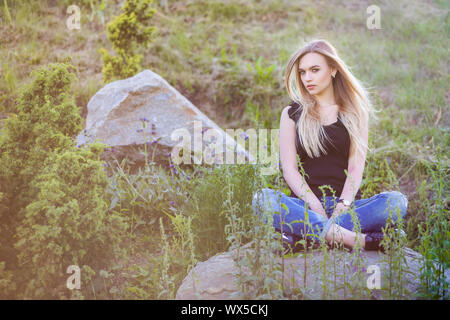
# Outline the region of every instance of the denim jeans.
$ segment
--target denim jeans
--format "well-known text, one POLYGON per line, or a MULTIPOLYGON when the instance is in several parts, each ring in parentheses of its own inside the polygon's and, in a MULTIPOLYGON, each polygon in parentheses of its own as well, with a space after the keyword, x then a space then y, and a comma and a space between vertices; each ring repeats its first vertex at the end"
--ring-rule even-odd
MULTIPOLYGON (((305 210, 305 202, 301 199, 289 196, 278 190, 264 188, 255 193, 253 197, 252 205, 254 212, 262 217, 264 213, 273 215, 273 226, 277 231, 281 231, 281 227, 284 232, 304 238, 322 241, 325 237, 332 223, 334 223, 346 229, 354 231, 354 226, 350 209, 341 213, 338 217, 330 218, 337 203, 338 197, 326 196, 325 198, 325 210, 328 218, 310 209, 305 210)), ((359 221, 361 233, 373 232, 377 231, 381 232, 386 223, 391 211, 391 220, 394 224, 397 220, 397 213, 398 211, 403 219, 406 214, 408 202, 407 198, 401 192, 395 191, 387 191, 375 195, 367 199, 362 199, 356 200, 352 203, 351 207, 359 221)), ((323 206, 324 199, 320 199, 323 206)), ((264 221, 268 221, 266 215, 264 221)))

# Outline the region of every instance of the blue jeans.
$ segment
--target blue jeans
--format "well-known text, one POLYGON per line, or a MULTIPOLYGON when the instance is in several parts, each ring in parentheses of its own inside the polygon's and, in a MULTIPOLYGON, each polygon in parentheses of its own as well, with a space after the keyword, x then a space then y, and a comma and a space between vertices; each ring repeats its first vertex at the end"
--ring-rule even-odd
MULTIPOLYGON (((354 226, 350 210, 345 211, 335 218, 330 218, 337 203, 338 198, 331 196, 325 196, 325 209, 328 218, 310 209, 306 210, 305 202, 301 199, 288 196, 281 191, 268 188, 264 188, 254 194, 252 202, 252 206, 255 213, 261 216, 264 212, 272 214, 274 227, 277 231, 281 231, 281 226, 284 232, 304 238, 322 241, 325 237, 330 227, 333 222, 338 225, 346 229, 354 231, 354 226), (285 205, 289 212, 286 212, 285 205)), ((391 222, 397 221, 397 210, 403 219, 406 215, 408 200, 401 192, 395 191, 387 191, 375 195, 367 199, 356 200, 352 203, 351 207, 359 221, 361 233, 373 232, 377 231, 381 232, 386 223, 391 211, 391 222)), ((267 222, 267 215, 264 221, 267 222)), ((323 198, 320 203, 324 203, 323 198)))

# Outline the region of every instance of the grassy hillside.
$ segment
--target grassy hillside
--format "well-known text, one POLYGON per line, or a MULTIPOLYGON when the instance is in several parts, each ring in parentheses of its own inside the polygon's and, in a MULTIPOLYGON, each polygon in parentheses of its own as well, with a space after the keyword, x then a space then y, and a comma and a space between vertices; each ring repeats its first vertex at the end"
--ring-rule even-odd
MULTIPOLYGON (((448 85, 449 65, 449 32, 448 3, 444 1, 347 1, 280 1, 270 0, 250 1, 238 0, 222 1, 190 0, 184 1, 160 0, 153 4, 157 12, 152 21, 158 31, 148 49, 139 49, 143 56, 142 69, 150 69, 163 77, 208 116, 223 128, 278 128, 281 111, 289 101, 284 85, 284 73, 288 58, 306 41, 316 38, 329 39, 354 73, 370 90, 375 107, 380 110, 380 121, 371 123, 368 160, 361 189, 366 197, 387 190, 398 190, 407 195, 409 202, 406 224, 407 245, 419 251, 421 243, 418 225, 425 223, 431 214, 448 215, 449 173, 449 105, 450 93, 448 85), (373 4, 380 8, 381 29, 368 30, 366 8, 373 4)), ((103 86, 101 47, 113 51, 106 34, 106 24, 119 14, 122 2, 117 0, 101 1, 20 1, 2 0, 0 4, 0 118, 6 119, 17 112, 15 100, 21 87, 33 80, 29 73, 49 63, 68 61, 75 66, 78 81, 72 89, 81 117, 86 118, 88 100, 103 86), (68 4, 80 5, 81 30, 69 30, 66 25, 68 4)), ((207 189, 220 181, 247 188, 248 196, 253 192, 243 181, 223 180, 228 173, 220 172, 207 179, 195 180, 201 187, 193 192, 199 197, 208 193, 207 189)), ((203 235, 194 242, 207 247, 192 249, 201 261, 228 246, 224 234, 217 245, 200 241, 214 237, 213 233, 203 235)), ((167 276, 175 274, 174 283, 178 283, 193 262, 177 262, 159 259, 160 270, 167 270, 167 276)), ((214 220, 214 205, 223 200, 210 198, 207 202, 192 203, 185 207, 170 206, 174 211, 191 208, 208 213, 206 219, 214 220)), ((161 179, 169 179, 166 186, 176 194, 179 188, 193 191, 192 181, 164 178, 164 173, 153 173, 161 179)), ((153 224, 158 232, 158 217, 167 217, 167 210, 151 207, 153 224)), ((284 180, 278 176, 268 179, 276 186, 285 187, 284 180)), ((176 285, 164 289, 165 295, 149 297, 172 297, 176 285)), ((135 288, 130 294, 132 298, 149 298, 135 288)), ((129 259, 136 261, 146 254, 137 255, 134 246, 129 259)), ((193 217, 192 228, 201 228, 202 224, 193 217)), ((243 169, 236 169, 233 174, 252 175, 243 169)), ((243 195, 239 202, 244 206, 249 199, 243 195)), ((155 259, 169 255, 166 251, 158 254, 155 259)), ((448 241, 443 239, 442 246, 448 251, 448 241)), ((139 288, 150 293, 157 289, 139 288)), ((216 226, 223 229, 225 219, 216 226)), ((193 244, 183 237, 184 245, 193 244)), ((146 243, 142 234, 136 238, 146 243)), ((180 231, 172 225, 174 234, 180 231)), ((181 201, 172 198, 165 201, 181 201)))

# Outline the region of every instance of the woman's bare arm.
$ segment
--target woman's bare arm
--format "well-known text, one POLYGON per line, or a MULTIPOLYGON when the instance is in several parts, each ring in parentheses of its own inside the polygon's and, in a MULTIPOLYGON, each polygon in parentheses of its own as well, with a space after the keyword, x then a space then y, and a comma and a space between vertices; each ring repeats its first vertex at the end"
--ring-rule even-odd
POLYGON ((361 184, 363 178, 363 174, 365 166, 365 162, 367 153, 368 137, 368 131, 369 127, 368 120, 366 120, 364 125, 360 132, 362 141, 365 143, 365 147, 363 147, 363 153, 356 152, 354 155, 349 155, 348 166, 348 175, 345 182, 340 198, 348 200, 353 203, 356 194, 361 184))
POLYGON ((283 172, 283 176, 289 186, 297 196, 308 204, 310 209, 326 217, 327 217, 326 213, 320 201, 310 188, 298 170, 297 155, 295 144, 296 135, 295 122, 289 117, 288 112, 289 106, 283 109, 280 121, 279 146, 280 148, 280 158, 283 172))

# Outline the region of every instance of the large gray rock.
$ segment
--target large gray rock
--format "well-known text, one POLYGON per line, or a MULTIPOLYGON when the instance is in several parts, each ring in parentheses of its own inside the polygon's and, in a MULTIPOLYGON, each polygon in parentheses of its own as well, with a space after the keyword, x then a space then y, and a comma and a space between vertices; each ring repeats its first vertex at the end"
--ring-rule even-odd
MULTIPOLYGON (((149 70, 144 70, 133 77, 109 83, 95 94, 88 103, 87 109, 86 128, 77 136, 77 145, 81 146, 96 140, 112 147, 110 153, 103 156, 103 159, 122 159, 126 156, 133 163, 145 161, 143 153, 145 143, 147 143, 151 159, 155 149, 154 162, 168 162, 168 153, 172 153, 174 147, 179 144, 181 138, 172 141, 172 133, 178 129, 186 129, 191 138, 190 150, 194 150, 194 138, 200 139, 204 151, 212 143, 217 144, 221 143, 225 154, 227 148, 234 151, 236 160, 239 152, 242 158, 250 161, 254 159, 245 149, 204 114, 187 99, 157 74, 149 70), (219 143, 208 135, 208 138, 202 137, 208 129, 213 129, 220 137, 219 143), (143 118, 148 121, 143 129, 143 118)), ((205 163, 204 159, 189 157, 192 163, 205 163)), ((218 163, 214 157, 209 163, 218 163)), ((222 154, 212 153, 219 158, 222 154)), ((221 160, 225 161, 224 154, 221 160)))
MULTIPOLYGON (((420 271, 421 255, 409 248, 403 248, 404 260, 401 264, 401 281, 397 268, 389 268, 389 257, 381 252, 361 250, 359 270, 355 267, 356 263, 352 254, 345 250, 328 250, 326 259, 322 251, 311 251, 299 254, 295 257, 284 257, 284 291, 286 296, 296 299, 410 299, 416 298, 420 285, 419 277, 420 271), (378 273, 380 281, 378 290, 375 280, 378 273), (324 278, 324 266, 328 270, 324 278), (306 273, 304 273, 306 256, 306 273)), ((250 299, 255 298, 255 288, 250 286, 245 295, 239 288, 237 280, 239 276, 249 279, 252 275, 244 265, 241 274, 235 261, 237 257, 236 250, 218 254, 206 261, 198 263, 189 273, 182 283, 177 292, 176 299, 184 300, 191 299, 250 299)), ((241 259, 254 259, 253 243, 240 248, 241 259)), ((275 260, 281 270, 281 258, 276 256, 275 260)), ((264 282, 267 275, 259 275, 260 281, 264 282)), ((281 284, 280 272, 277 281, 281 284)))

